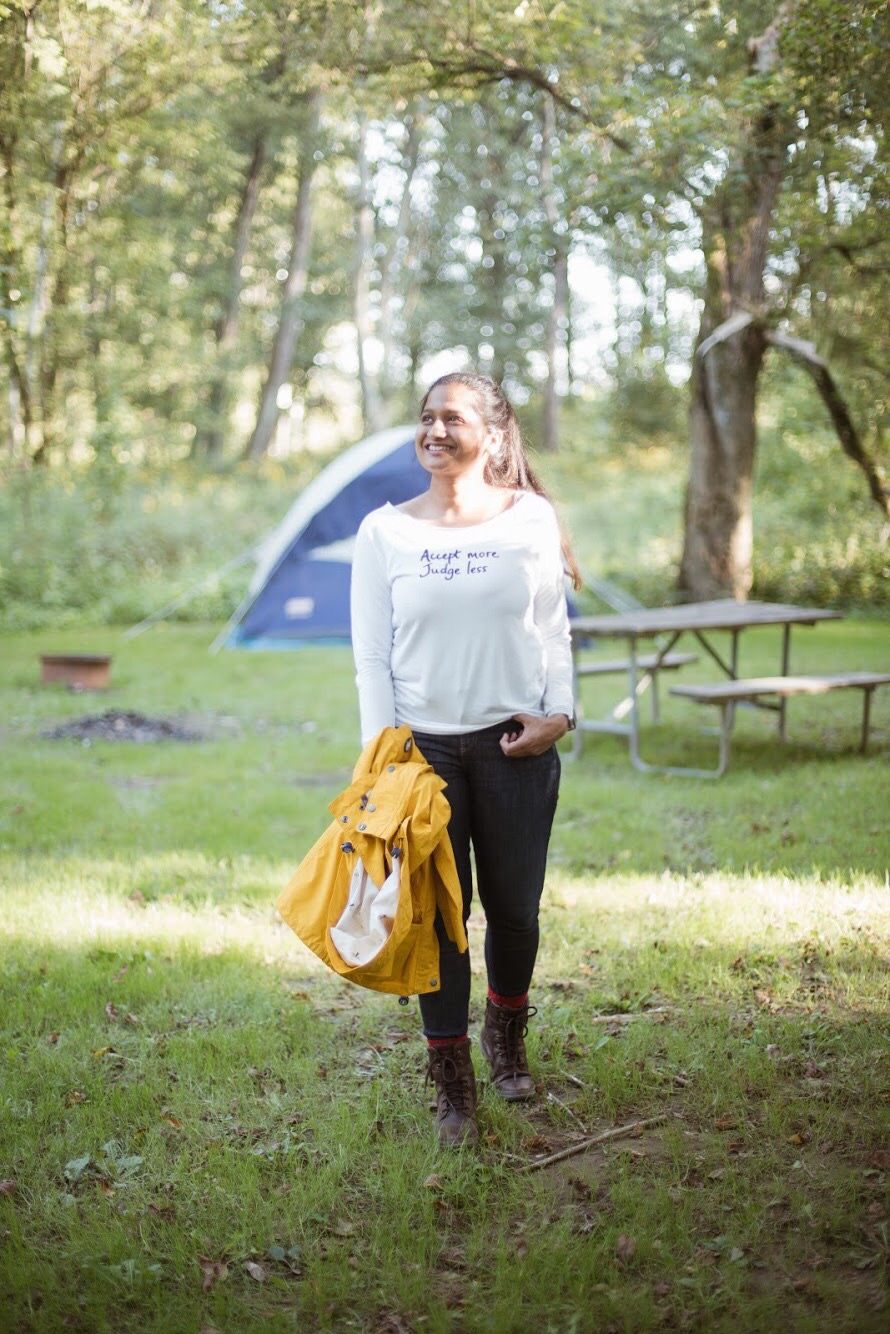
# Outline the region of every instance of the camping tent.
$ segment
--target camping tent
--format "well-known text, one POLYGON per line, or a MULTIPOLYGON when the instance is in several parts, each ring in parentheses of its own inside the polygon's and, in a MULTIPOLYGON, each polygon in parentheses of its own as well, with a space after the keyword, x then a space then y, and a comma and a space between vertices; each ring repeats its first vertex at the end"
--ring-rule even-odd
POLYGON ((388 502, 398 504, 420 494, 430 482, 415 455, 413 425, 385 430, 366 438, 339 456, 301 493, 278 526, 258 548, 256 568, 246 596, 220 638, 226 645, 257 648, 294 647, 301 641, 349 639, 349 592, 353 544, 361 520, 372 510, 388 502))

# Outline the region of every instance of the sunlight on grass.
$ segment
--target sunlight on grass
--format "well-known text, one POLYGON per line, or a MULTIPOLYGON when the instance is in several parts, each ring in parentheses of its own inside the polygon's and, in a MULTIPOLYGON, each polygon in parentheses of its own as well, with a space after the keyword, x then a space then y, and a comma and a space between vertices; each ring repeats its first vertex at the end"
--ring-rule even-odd
MULTIPOLYGON (((2 935, 25 946, 77 950, 96 945, 123 950, 147 947, 170 953, 183 950, 216 953, 230 949, 271 966, 309 971, 325 971, 278 917, 273 901, 293 868, 245 857, 230 864, 192 853, 133 857, 124 863, 109 859, 69 859, 64 869, 51 859, 6 863, 2 935)), ((621 874, 591 880, 561 873, 550 878, 542 916, 542 972, 577 969, 590 945, 624 952, 649 947, 690 956, 705 950, 719 953, 788 948, 817 940, 825 950, 855 945, 868 951, 869 943, 890 932, 890 903, 886 883, 863 872, 850 881, 718 872, 687 877, 665 871, 661 875, 621 874)))

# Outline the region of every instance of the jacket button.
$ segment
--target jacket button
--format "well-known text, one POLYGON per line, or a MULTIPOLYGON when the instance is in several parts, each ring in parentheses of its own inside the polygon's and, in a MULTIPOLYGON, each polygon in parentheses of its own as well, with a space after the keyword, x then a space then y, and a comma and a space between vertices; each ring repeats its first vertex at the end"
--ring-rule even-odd
POLYGON ((394 765, 388 765, 387 768, 387 772, 391 772, 389 773, 395 772, 396 766, 394 765))
POLYGON ((375 812, 376 808, 375 804, 369 803, 367 807, 368 812, 371 813, 375 812))
POLYGON ((363 831, 367 828, 366 824, 363 822, 358 824, 357 828, 359 831, 363 831))
POLYGON ((341 817, 341 822, 344 823, 348 823, 349 817, 345 815, 341 817))
POLYGON ((411 738, 408 738, 404 745, 404 750, 407 754, 412 748, 413 742, 411 738))
POLYGON ((430 979, 430 987, 437 988, 439 984, 437 979, 430 979))
POLYGON ((349 842, 344 842, 341 846, 341 851, 345 853, 350 853, 354 851, 353 845, 349 842))

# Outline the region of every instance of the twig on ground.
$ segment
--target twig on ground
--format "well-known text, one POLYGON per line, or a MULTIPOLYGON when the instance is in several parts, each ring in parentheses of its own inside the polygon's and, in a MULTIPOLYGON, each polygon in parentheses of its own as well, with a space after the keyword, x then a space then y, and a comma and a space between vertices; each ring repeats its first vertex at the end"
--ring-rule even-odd
POLYGON ((590 1087, 589 1085, 575 1075, 570 1074, 566 1074, 565 1078, 568 1082, 581 1089, 586 1089, 590 1087))
POLYGON ((583 1153, 601 1143, 614 1139, 627 1136, 662 1123, 668 1119, 668 1114, 664 1113, 653 1117, 608 1130, 579 1142, 544 1158, 528 1163, 518 1170, 522 1172, 530 1172, 583 1153))
POLYGON ((556 1105, 575 1121, 585 1135, 587 1132, 587 1128, 583 1122, 572 1109, 553 1093, 548 1091, 547 1096, 548 1100, 556 1105))
POLYGON ((590 1023, 599 1025, 628 1023, 641 1018, 669 1013, 671 1007, 656 1007, 648 1010, 629 1013, 625 1012, 615 1014, 594 1016, 587 1021, 590 1023))

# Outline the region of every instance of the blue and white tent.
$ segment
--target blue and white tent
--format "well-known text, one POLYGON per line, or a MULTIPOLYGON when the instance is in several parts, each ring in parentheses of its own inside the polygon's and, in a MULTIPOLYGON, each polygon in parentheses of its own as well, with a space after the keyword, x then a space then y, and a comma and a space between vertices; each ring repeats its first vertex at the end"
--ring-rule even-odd
POLYGON ((349 641, 349 590, 354 540, 361 520, 372 510, 388 502, 396 505, 416 496, 429 486, 429 477, 415 457, 414 426, 402 426, 375 433, 341 454, 303 490, 281 522, 258 547, 256 568, 246 596, 220 638, 226 645, 256 648, 295 647, 301 641, 324 640, 349 641))

